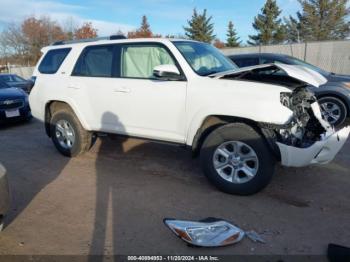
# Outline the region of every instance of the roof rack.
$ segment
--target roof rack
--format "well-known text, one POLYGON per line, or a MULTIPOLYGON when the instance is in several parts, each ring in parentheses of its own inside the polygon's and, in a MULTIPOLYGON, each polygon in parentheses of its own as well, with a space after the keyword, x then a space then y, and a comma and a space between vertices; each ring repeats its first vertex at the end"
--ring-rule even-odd
POLYGON ((110 35, 112 36, 104 37, 91 38, 75 40, 71 40, 57 41, 52 44, 53 46, 60 45, 73 44, 78 43, 82 43, 98 41, 105 40, 115 40, 126 39, 128 38, 123 35, 110 35))

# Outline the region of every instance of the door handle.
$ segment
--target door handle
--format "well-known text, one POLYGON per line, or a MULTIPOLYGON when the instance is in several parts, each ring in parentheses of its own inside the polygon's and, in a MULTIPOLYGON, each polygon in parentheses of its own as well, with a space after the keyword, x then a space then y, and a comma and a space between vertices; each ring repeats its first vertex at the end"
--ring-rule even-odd
POLYGON ((117 87, 119 88, 115 88, 114 91, 114 92, 129 93, 131 90, 129 88, 125 87, 117 87))

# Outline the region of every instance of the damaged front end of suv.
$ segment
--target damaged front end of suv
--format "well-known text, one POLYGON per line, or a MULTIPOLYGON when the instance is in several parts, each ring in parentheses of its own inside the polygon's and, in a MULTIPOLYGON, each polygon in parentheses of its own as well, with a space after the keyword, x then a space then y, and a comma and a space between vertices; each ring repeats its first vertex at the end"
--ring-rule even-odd
POLYGON ((287 145, 302 148, 306 148, 312 145, 315 141, 319 141, 324 133, 331 129, 331 127, 325 120, 316 118, 316 114, 318 110, 316 97, 305 87, 299 87, 291 93, 281 93, 281 104, 293 111, 293 118, 285 125, 273 128, 278 135, 279 141, 287 145))
POLYGON ((276 142, 280 151, 282 165, 297 167, 305 166, 311 164, 326 164, 333 160, 335 156, 343 146, 350 132, 350 128, 346 127, 338 131, 326 121, 322 117, 320 108, 315 96, 305 87, 301 88, 297 88, 291 93, 281 93, 281 103, 293 112, 293 118, 285 125, 272 128, 276 135, 276 142))
POLYGON ((327 121, 322 118, 320 107, 314 94, 308 87, 310 85, 317 87, 325 83, 327 80, 317 73, 310 69, 276 63, 248 68, 244 68, 231 74, 224 74, 219 78, 227 79, 251 81, 283 86, 288 88, 291 92, 280 92, 280 101, 282 105, 292 111, 292 116, 284 125, 278 125, 270 123, 259 123, 261 129, 267 138, 270 145, 284 166, 300 167, 312 164, 326 164, 333 160, 335 156, 343 146, 350 132, 350 127, 346 127, 336 131, 327 121))

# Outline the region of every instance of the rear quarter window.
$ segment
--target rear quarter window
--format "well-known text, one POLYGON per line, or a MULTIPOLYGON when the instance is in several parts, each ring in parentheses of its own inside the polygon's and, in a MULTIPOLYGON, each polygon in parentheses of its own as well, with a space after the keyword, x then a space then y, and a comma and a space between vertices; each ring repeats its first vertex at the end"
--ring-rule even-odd
POLYGON ((55 74, 58 70, 71 49, 72 48, 63 48, 61 49, 56 49, 48 51, 40 64, 38 69, 40 73, 45 74, 55 74))
POLYGON ((102 77, 113 77, 115 68, 113 67, 113 63, 114 49, 115 45, 97 45, 95 46, 89 46, 84 49, 77 62, 72 73, 73 76, 102 77))

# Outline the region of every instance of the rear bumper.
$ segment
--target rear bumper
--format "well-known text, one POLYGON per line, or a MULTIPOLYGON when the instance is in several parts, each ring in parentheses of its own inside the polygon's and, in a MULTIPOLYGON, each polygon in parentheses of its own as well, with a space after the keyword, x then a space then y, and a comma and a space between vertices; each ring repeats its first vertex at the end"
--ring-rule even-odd
POLYGON ((284 166, 297 167, 301 167, 306 166, 312 164, 326 164, 333 160, 336 155, 340 150, 342 148, 348 137, 350 132, 350 126, 349 126, 325 136, 323 140, 315 142, 313 145, 307 148, 299 148, 287 145, 277 142, 281 155, 281 164, 284 166))
MULTIPOLYGON (((5 168, 0 164, 0 221, 2 217, 5 216, 9 208, 10 202, 9 190, 8 185, 7 177, 5 168)), ((1 220, 0 223, 1 225, 1 220)))

